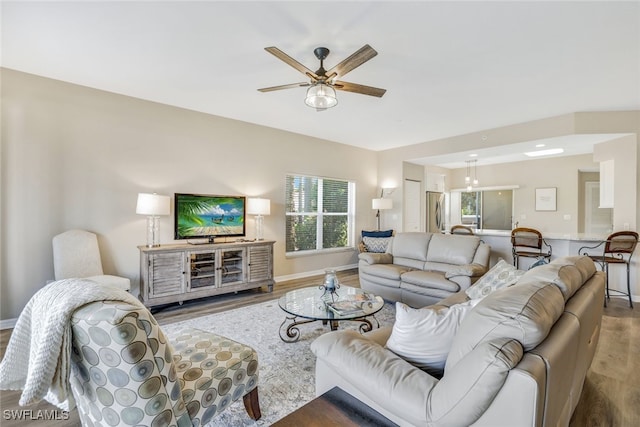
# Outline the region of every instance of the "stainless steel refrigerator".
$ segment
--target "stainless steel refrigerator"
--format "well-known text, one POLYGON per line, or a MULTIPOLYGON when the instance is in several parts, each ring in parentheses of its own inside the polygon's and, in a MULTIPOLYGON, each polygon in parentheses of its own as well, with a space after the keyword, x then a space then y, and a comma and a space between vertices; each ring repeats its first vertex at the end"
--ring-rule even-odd
POLYGON ((444 205, 445 195, 441 192, 432 192, 428 191, 426 194, 426 232, 444 232, 444 205))

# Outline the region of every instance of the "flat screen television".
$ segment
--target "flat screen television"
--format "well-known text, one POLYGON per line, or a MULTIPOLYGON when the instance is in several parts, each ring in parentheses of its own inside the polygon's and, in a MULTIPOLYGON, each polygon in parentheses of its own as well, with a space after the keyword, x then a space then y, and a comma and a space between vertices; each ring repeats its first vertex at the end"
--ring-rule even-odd
POLYGON ((174 221, 175 239, 201 239, 206 238, 211 243, 215 237, 245 236, 245 216, 246 198, 242 196, 228 196, 176 193, 174 200, 174 221))

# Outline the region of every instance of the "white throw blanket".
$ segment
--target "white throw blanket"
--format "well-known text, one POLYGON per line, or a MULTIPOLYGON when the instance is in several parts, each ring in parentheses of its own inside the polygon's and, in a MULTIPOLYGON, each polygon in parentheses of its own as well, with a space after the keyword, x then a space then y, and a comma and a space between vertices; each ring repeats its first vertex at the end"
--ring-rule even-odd
POLYGON ((104 285, 85 279, 65 279, 48 284, 34 295, 21 313, 11 336, 4 358, 0 364, 0 390, 24 390, 18 403, 23 406, 39 402, 42 398, 62 409, 68 411, 75 407, 75 401, 70 390, 71 338, 71 316, 75 310, 90 302, 99 301, 121 301, 144 308, 140 301, 129 293, 115 287, 104 285))

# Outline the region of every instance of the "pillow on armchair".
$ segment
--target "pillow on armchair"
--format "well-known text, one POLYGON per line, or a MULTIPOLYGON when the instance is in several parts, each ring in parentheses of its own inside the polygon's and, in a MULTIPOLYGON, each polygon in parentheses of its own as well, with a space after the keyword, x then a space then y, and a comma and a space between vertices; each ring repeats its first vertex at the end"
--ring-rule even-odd
POLYGON ((361 241, 359 244, 359 252, 367 252, 382 253, 386 252, 387 247, 390 240, 393 235, 393 230, 374 231, 361 230, 361 241))
POLYGON ((484 298, 495 290, 510 286, 516 283, 521 276, 524 275, 525 271, 516 269, 516 268, 502 259, 500 259, 498 263, 493 267, 474 284, 472 286, 465 290, 465 292, 470 299, 475 299, 484 298))
POLYGON ((392 237, 372 237, 364 236, 363 241, 364 247, 366 252, 379 253, 383 253, 387 250, 390 240, 391 242, 392 237))
POLYGON ((393 230, 374 231, 370 231, 362 230, 361 233, 362 238, 367 237, 391 237, 393 234, 393 230))

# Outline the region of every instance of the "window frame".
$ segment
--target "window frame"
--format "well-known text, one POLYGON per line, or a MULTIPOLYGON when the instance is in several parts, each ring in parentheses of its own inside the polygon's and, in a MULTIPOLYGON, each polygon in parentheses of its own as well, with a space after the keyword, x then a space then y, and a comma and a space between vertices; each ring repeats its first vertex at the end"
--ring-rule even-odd
POLYGON ((304 256, 325 253, 338 252, 354 250, 355 246, 355 223, 356 213, 355 209, 356 203, 356 185, 355 181, 343 178, 336 178, 304 174, 292 173, 287 173, 285 177, 285 256, 289 257, 304 256), (316 197, 317 197, 317 203, 316 212, 292 212, 288 211, 288 201, 287 194, 288 183, 289 179, 302 178, 316 179, 318 181, 316 197), (316 248, 293 251, 288 251, 286 247, 288 239, 287 230, 287 224, 289 216, 316 216, 316 248), (346 216, 347 222, 347 242, 346 246, 327 248, 323 248, 323 235, 324 237, 323 222, 324 218, 331 216, 346 216), (324 184, 325 180, 332 181, 338 181, 347 183, 347 213, 335 212, 324 212, 323 198, 324 192, 324 184))
MULTIPOLYGON (((503 232, 509 230, 483 228, 484 222, 483 217, 484 201, 483 192, 502 191, 511 191, 512 200, 511 201, 511 213, 512 227, 515 220, 515 206, 516 190, 521 187, 518 185, 508 185, 504 186, 480 187, 474 187, 470 192, 465 188, 457 188, 450 191, 452 193, 460 193, 458 203, 462 209, 461 196, 462 193, 480 193, 480 197, 476 201, 480 203, 479 212, 477 206, 476 215, 476 219, 479 219, 477 226, 466 224, 470 226, 479 232, 503 232)), ((451 220, 455 222, 455 218, 452 211, 451 214, 451 220)), ((462 212, 460 212, 460 223, 463 224, 462 217, 462 212)))

